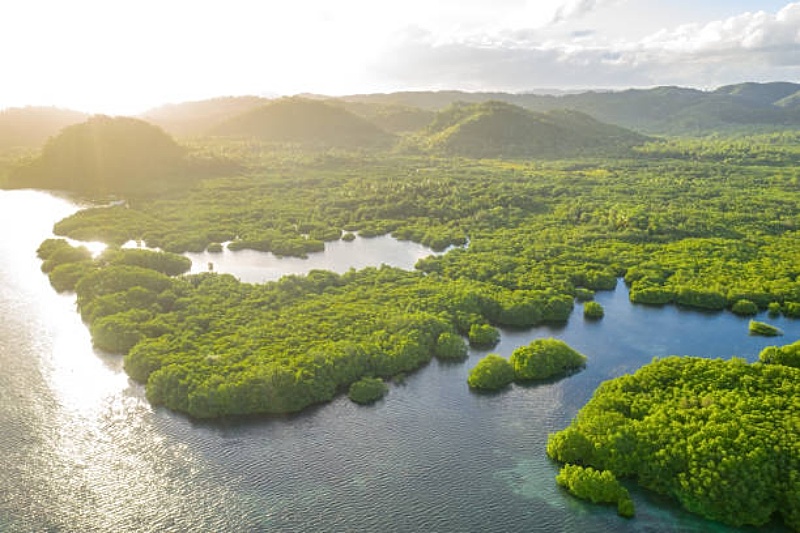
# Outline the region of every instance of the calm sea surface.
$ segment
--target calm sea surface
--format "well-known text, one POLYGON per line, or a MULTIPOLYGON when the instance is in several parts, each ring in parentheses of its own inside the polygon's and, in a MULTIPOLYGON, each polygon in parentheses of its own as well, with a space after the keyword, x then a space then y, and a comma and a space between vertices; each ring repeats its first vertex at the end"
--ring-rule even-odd
MULTIPOLYGON (((466 374, 486 352, 473 352, 464 364, 432 364, 409 376, 404 385, 393 385, 388 396, 372 407, 359 407, 343 398, 293 417, 201 424, 146 403, 142 387, 127 380, 119 357, 93 352, 88 333, 75 311, 74 295, 57 295, 40 272, 34 249, 51 233, 52 223, 78 209, 73 203, 40 192, 0 190, 0 531, 117 532, 205 531, 560 532, 669 532, 742 531, 699 519, 650 494, 634 489, 638 517, 627 521, 616 516, 614 509, 583 504, 558 490, 553 480, 557 467, 544 456, 547 434, 565 426, 601 381, 636 369, 658 355, 682 354, 755 359, 764 345, 793 342, 800 337, 800 321, 769 320, 787 333, 777 340, 747 336, 747 321, 727 313, 714 314, 630 305, 624 285, 596 297, 607 312, 602 322, 584 322, 578 306, 567 326, 506 333, 495 352, 505 355, 536 337, 558 336, 589 357, 587 369, 565 380, 540 386, 515 387, 499 395, 472 394, 466 386, 466 374)), ((371 241, 355 241, 357 253, 311 258, 339 271, 383 262, 408 267, 425 251, 413 244, 381 239, 370 262, 361 261, 371 241), (348 255, 360 259, 347 264, 348 255)), ((258 273, 258 259, 247 253, 238 272, 234 254, 225 254, 225 261, 215 258, 215 270, 273 279, 274 271, 258 273)), ((776 526, 762 531, 784 531, 776 526)))

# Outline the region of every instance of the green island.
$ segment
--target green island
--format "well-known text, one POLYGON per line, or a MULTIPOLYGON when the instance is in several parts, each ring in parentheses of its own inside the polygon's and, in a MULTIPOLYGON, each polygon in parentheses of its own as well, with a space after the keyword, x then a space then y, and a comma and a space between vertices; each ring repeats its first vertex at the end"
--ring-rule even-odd
POLYGON ((353 402, 364 405, 370 404, 382 398, 388 392, 388 388, 384 381, 378 378, 365 377, 349 385, 348 396, 353 402))
POLYGON ((763 322, 751 320, 748 327, 750 335, 771 336, 779 336, 783 334, 779 328, 763 322))
POLYGON ((765 525, 777 514, 791 529, 800 530, 800 374, 799 368, 782 364, 784 357, 796 363, 800 342, 788 347, 764 349, 760 362, 749 364, 738 358, 727 360, 675 356, 656 360, 635 372, 602 383, 568 428, 549 436, 547 455, 558 461, 611 473, 614 477, 633 479, 643 487, 674 498, 690 511, 730 525, 765 525))
POLYGON ((585 365, 587 358, 560 340, 551 338, 535 339, 526 346, 522 346, 515 349, 508 360, 496 354, 490 354, 483 358, 478 363, 470 372, 468 378, 468 383, 471 388, 485 390, 498 390, 504 388, 514 381, 521 383, 532 382, 565 376, 580 369, 585 365))
POLYGON ((602 305, 596 302, 592 301, 584 302, 583 309, 583 313, 585 318, 594 320, 599 319, 604 317, 605 311, 602 305))
MULTIPOLYGON (((149 402, 198 418, 294 413, 344 394, 368 404, 387 392, 384 380, 399 380, 433 360, 464 361, 469 347, 488 350, 499 342, 503 330, 562 324, 570 319, 577 300, 587 318, 603 316, 603 307, 592 301, 596 291, 613 290, 622 278, 635 305, 670 305, 750 316, 800 318, 800 133, 790 124, 770 129, 774 113, 757 123, 728 124, 709 107, 673 113, 677 121, 663 122, 643 111, 677 103, 678 90, 662 89, 637 93, 646 104, 615 115, 601 105, 602 95, 562 99, 577 106, 561 111, 549 100, 443 93, 332 100, 254 98, 180 106, 141 119, 60 114, 47 121, 24 149, 0 156, 0 185, 66 191, 96 204, 58 222, 37 253, 55 291, 73 291, 96 348, 123 355, 125 372, 144 385, 149 402), (385 266, 339 273, 318 270, 262 284, 248 284, 221 273, 186 274, 191 265, 183 252, 254 250, 298 258, 323 251, 327 243, 383 235, 423 244, 440 253, 419 260, 413 272, 385 266), (701 109, 722 134, 706 137, 653 137, 660 134, 684 134, 701 109), (106 242, 109 249, 97 256, 66 239, 106 242), (131 240, 143 248, 122 247, 131 240), (631 131, 642 120, 642 133, 631 131)), ((617 504, 620 515, 632 516, 633 503, 615 479, 632 478, 643 486, 678 499, 688 510, 731 524, 762 524, 776 514, 798 530, 797 347, 763 351, 760 364, 675 357, 656 361, 635 373, 603 384, 572 425, 549 440, 549 455, 574 467, 562 471, 559 483, 581 498, 617 504)), ((544 339, 516 350, 509 360, 491 354, 478 363, 468 381, 473 388, 498 389, 515 381, 558 377, 582 367, 585 357, 544 339), (558 358, 541 357, 544 348, 557 348, 558 358)), ((769 84, 717 90, 717 99, 746 90, 751 97, 769 84)))
POLYGON ((494 391, 503 389, 512 383, 515 379, 515 375, 513 367, 506 359, 499 355, 495 354, 489 354, 481 359, 478 363, 470 372, 468 376, 468 385, 473 389, 488 391, 494 391))

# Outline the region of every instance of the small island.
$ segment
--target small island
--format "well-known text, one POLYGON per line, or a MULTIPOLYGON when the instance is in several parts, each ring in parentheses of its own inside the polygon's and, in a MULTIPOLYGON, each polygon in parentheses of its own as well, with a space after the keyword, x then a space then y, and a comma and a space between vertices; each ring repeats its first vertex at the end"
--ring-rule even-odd
POLYGON ((597 302, 593 301, 586 301, 583 306, 584 318, 592 320, 597 320, 603 318, 604 314, 604 309, 602 305, 597 302))
POLYGON ((520 381, 540 380, 563 376, 582 368, 588 359, 561 340, 551 338, 535 339, 528 345, 515 349, 510 358, 510 363, 514 369, 515 379, 520 381))
POLYGON ((517 348, 508 360, 496 354, 490 354, 485 357, 473 368, 468 377, 468 383, 471 388, 485 390, 501 390, 513 382, 529 382, 563 376, 581 368, 585 365, 587 358, 567 345, 562 341, 550 338, 533 340, 529 345, 517 348))
POLYGON ((780 336, 784 333, 778 328, 769 324, 759 321, 751 320, 748 327, 750 335, 765 336, 771 337, 772 336, 780 336))
POLYGON ((371 404, 384 397, 388 391, 388 387, 383 380, 376 378, 365 377, 351 384, 349 388, 348 395, 351 401, 359 404, 366 405, 371 404))
POLYGON ((468 384, 471 388, 480 390, 489 391, 501 390, 511 384, 514 380, 514 372, 513 368, 506 359, 499 355, 495 354, 490 354, 480 360, 476 366, 470 372, 468 378, 468 384))

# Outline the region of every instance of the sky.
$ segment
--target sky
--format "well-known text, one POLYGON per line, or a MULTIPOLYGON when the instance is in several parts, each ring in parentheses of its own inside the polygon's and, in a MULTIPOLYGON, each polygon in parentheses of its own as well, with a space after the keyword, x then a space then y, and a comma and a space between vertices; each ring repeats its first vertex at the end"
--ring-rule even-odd
POLYGON ((296 0, 4 0, 0 6, 0 109, 30 105, 54 106, 95 113, 136 114, 162 104, 199 100, 218 96, 257 95, 272 96, 311 93, 331 95, 416 90, 506 91, 615 89, 675 85, 707 89, 744 81, 800 81, 800 2, 761 0, 296 0))

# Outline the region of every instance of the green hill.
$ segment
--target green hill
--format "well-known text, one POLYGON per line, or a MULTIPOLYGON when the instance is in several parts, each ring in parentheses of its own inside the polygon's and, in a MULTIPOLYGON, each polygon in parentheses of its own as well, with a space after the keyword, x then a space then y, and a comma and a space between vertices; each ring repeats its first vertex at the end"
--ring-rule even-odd
POLYGON ((177 145, 171 137, 158 127, 134 118, 97 115, 82 123, 69 126, 46 143, 39 158, 12 172, 10 182, 11 186, 67 190, 90 194, 108 194, 115 193, 136 194, 151 191, 153 187, 164 188, 184 174, 184 149, 177 145))
POLYGON ((243 96, 239 97, 222 97, 199 101, 165 105, 148 111, 141 115, 142 119, 159 126, 172 135, 179 137, 198 137, 206 135, 208 131, 225 121, 241 114, 269 103, 270 99, 253 96, 243 96))
POLYGON ((0 151, 18 148, 40 148, 48 138, 57 134, 63 127, 87 120, 87 115, 76 111, 49 107, 26 107, 22 108, 10 108, 0 111, 0 151))
POLYGON ((775 102, 776 106, 788 109, 792 109, 800 112, 800 89, 798 91, 775 102))
POLYGON ((294 97, 282 99, 249 111, 226 121, 211 130, 211 135, 233 137, 254 137, 269 142, 299 144, 312 147, 362 148, 384 146, 391 144, 393 137, 370 122, 342 108, 320 101, 294 97))
POLYGON ((702 135, 713 133, 769 131, 800 128, 799 84, 783 82, 777 83, 745 83, 727 86, 711 91, 677 87, 658 87, 650 89, 632 89, 620 91, 591 91, 579 93, 551 95, 540 94, 474 93, 455 91, 417 92, 401 92, 389 94, 356 95, 341 97, 348 102, 409 106, 430 110, 440 110, 458 101, 476 103, 500 101, 534 111, 545 112, 557 109, 569 109, 586 113, 598 120, 649 134, 702 135))
POLYGON ((423 145, 435 152, 472 157, 549 157, 572 156, 626 149, 645 142, 647 138, 623 128, 599 122, 587 115, 576 111, 561 110, 544 113, 533 112, 502 102, 492 101, 479 104, 455 104, 439 113, 424 133, 422 140, 423 145))
POLYGON ((775 104, 779 101, 800 91, 800 85, 795 83, 783 82, 757 83, 748 82, 738 84, 725 86, 714 90, 712 94, 732 96, 762 106, 771 106, 775 104))
POLYGON ((413 132, 421 130, 431 122, 435 115, 434 111, 411 106, 392 104, 375 104, 360 102, 350 102, 338 100, 328 100, 327 103, 340 106, 348 111, 369 121, 385 131, 396 134, 413 132))

